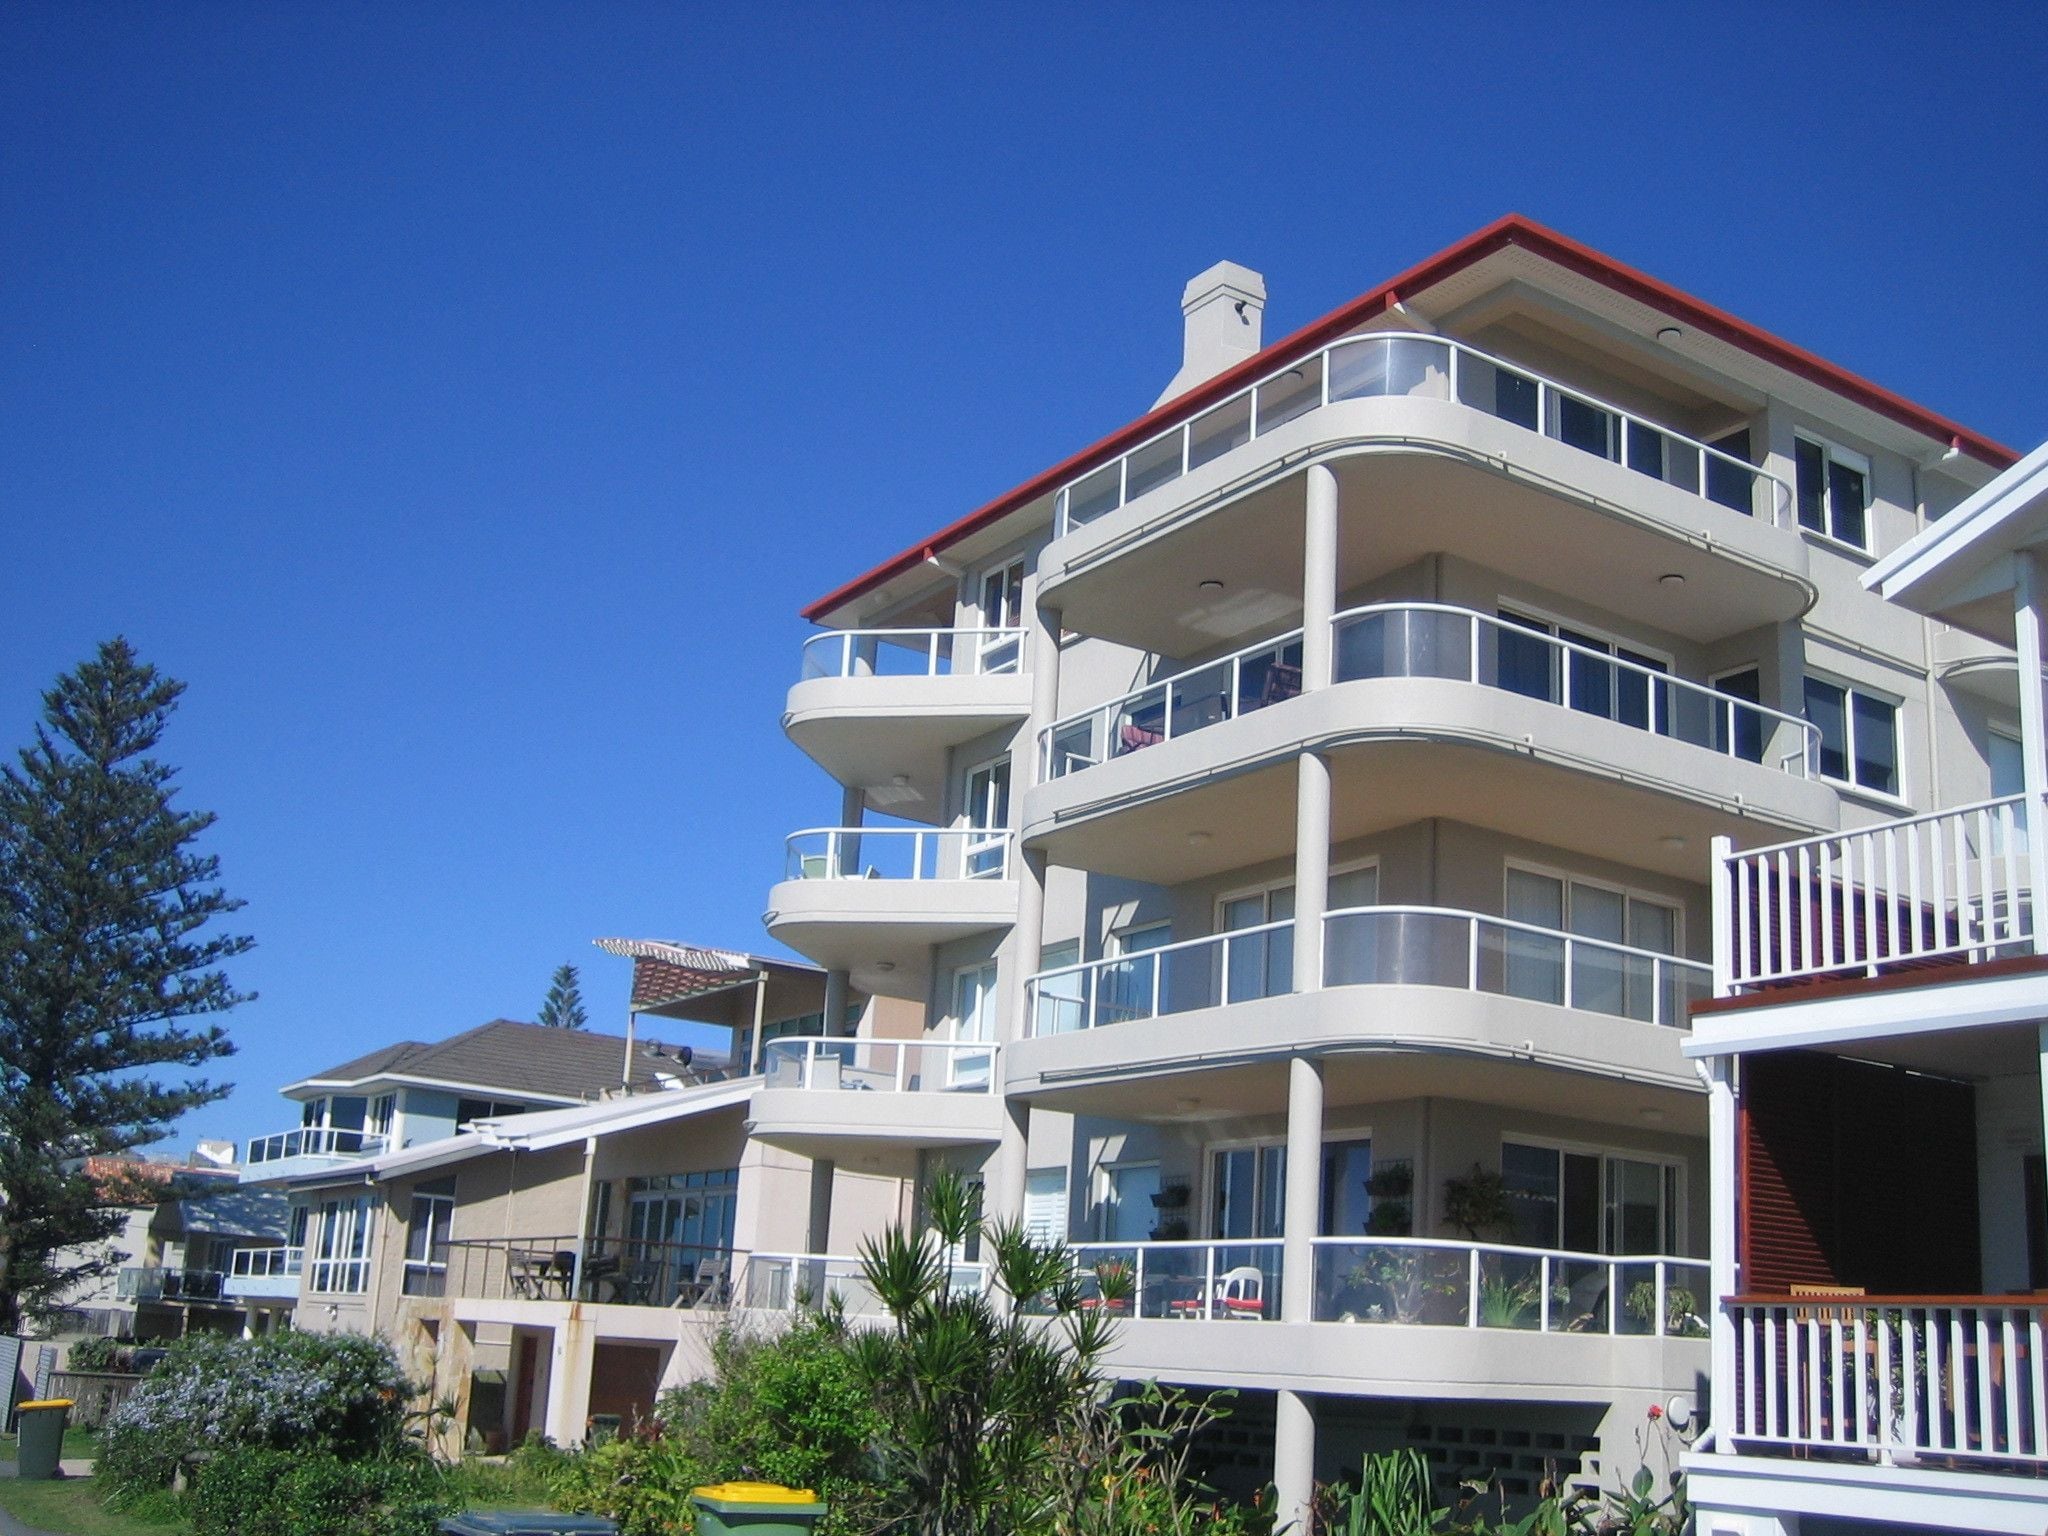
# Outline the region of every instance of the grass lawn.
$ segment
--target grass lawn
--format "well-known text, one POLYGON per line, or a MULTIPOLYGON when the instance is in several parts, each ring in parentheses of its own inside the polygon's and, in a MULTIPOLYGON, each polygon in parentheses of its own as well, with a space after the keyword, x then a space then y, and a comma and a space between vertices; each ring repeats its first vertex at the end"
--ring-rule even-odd
POLYGON ((51 1481, 24 1481, 0 1478, 0 1507, 28 1526, 63 1536, 174 1536, 186 1528, 174 1518, 152 1519, 107 1510, 100 1504, 94 1478, 76 1478, 51 1481))
MULTIPOLYGON (((66 1428, 61 1454, 65 1458, 91 1459, 97 1455, 96 1432, 73 1426, 66 1428)), ((0 1462, 17 1460, 17 1437, 13 1435, 0 1435, 0 1462)))

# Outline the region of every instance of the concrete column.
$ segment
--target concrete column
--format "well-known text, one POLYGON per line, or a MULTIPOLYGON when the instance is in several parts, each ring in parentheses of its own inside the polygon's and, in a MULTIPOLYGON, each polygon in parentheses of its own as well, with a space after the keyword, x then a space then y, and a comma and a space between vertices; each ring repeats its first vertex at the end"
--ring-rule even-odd
POLYGON ((845 1020, 849 1000, 850 976, 846 970, 831 970, 826 973, 821 1034, 835 1037, 846 1031, 845 1020))
POLYGON ((1042 781, 1043 764, 1038 749, 1038 734, 1057 719, 1061 656, 1059 645, 1062 618, 1058 609, 1033 604, 1022 662, 1031 679, 1031 711, 1022 740, 1028 765, 1023 772, 1013 771, 1013 791, 1042 781))
POLYGON ((1023 1220, 1027 1180, 1031 1107, 1027 1101, 1006 1101, 993 1179, 984 1189, 984 1207, 986 1216, 998 1223, 1023 1220))
POLYGON ((828 1159, 814 1159, 811 1165, 809 1191, 809 1210, 806 1251, 816 1254, 830 1254, 830 1224, 836 1163, 828 1159))
POLYGON ((548 1374, 544 1432, 559 1445, 576 1445, 584 1441, 589 1413, 593 1343, 588 1324, 572 1310, 565 1322, 553 1329, 548 1374))
MULTIPOLYGON (((842 787, 842 804, 839 825, 842 829, 857 829, 864 825, 866 794, 862 787, 856 785, 842 787)), ((850 876, 859 872, 861 855, 861 838, 857 835, 847 835, 843 833, 837 840, 838 867, 830 871, 835 876, 850 876)), ((829 1025, 829 1013, 827 1035, 835 1032, 829 1025)))
POLYGON ((1320 990, 1323 984, 1324 919, 1328 904, 1331 824, 1331 774, 1328 759, 1314 753, 1303 753, 1297 760, 1297 799, 1292 976, 1293 991, 1304 993, 1320 990))
POLYGON ((2034 953, 2048 953, 2048 817, 2043 798, 2048 789, 2048 734, 2045 729, 2042 685, 2044 589, 2039 555, 2023 550, 2014 556, 2016 653, 2022 733, 2023 785, 2026 796, 2026 825, 2029 853, 2034 953))
POLYGON ((1323 688, 1332 681, 1334 648, 1331 624, 1336 602, 1338 551, 1338 498, 1334 472, 1320 463, 1306 470, 1304 537, 1303 644, 1303 689, 1323 688))
POLYGON ((1321 1063, 1298 1055, 1288 1062, 1288 1106, 1283 1228, 1281 1318, 1289 1324, 1312 1321, 1315 1257, 1312 1241, 1319 1229, 1321 1160, 1323 1134, 1324 1088, 1321 1063))
POLYGON ((1735 1382, 1736 1348, 1734 1326, 1723 1305, 1723 1298, 1739 1293, 1740 1278, 1737 1265, 1738 1171, 1740 1166, 1739 1123, 1732 1079, 1734 1057, 1714 1056, 1703 1062, 1708 1088, 1710 1148, 1708 1189, 1710 1270, 1708 1309, 1710 1324, 1710 1391, 1717 1391, 1710 1408, 1715 1420, 1732 1419, 1732 1400, 1718 1396, 1722 1392, 1732 1394, 1735 1382))
POLYGON ((1282 1388, 1276 1392, 1276 1421, 1274 1451, 1274 1481, 1276 1496, 1275 1530, 1297 1533, 1307 1531, 1309 1507, 1313 1498, 1316 1430, 1314 1399, 1308 1394, 1282 1388))

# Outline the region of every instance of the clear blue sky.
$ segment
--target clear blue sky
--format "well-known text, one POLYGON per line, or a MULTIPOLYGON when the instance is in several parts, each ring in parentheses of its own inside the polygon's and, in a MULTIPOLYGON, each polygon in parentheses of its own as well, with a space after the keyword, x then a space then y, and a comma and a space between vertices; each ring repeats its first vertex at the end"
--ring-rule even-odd
POLYGON ((838 794, 779 734, 780 700, 797 672, 800 604, 1142 411, 1177 366, 1181 283, 1223 256, 1266 273, 1276 337, 1511 209, 1544 221, 2015 446, 2048 437, 2048 205, 2042 201, 2048 10, 2038 6, 1200 7, 77 4, 10 7, 0 82, 0 744, 22 741, 49 679, 117 631, 191 688, 167 746, 260 946, 233 973, 262 999, 232 1016, 237 1094, 179 1131, 244 1136, 288 1121, 275 1085, 380 1042, 534 1012, 554 965, 576 960, 599 1027, 623 1026, 626 967, 588 947, 602 933, 753 946, 786 831, 836 818, 838 794))

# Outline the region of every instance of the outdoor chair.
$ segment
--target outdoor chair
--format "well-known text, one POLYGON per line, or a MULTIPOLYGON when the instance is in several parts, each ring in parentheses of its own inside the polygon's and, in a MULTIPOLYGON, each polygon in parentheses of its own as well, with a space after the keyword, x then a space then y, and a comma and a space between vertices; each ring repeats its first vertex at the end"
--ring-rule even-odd
POLYGON ((1169 1315, 1182 1318, 1264 1318, 1263 1273, 1258 1267, 1246 1265, 1232 1268, 1216 1278, 1212 1292, 1206 1297, 1199 1293, 1175 1299, 1169 1303, 1169 1315))

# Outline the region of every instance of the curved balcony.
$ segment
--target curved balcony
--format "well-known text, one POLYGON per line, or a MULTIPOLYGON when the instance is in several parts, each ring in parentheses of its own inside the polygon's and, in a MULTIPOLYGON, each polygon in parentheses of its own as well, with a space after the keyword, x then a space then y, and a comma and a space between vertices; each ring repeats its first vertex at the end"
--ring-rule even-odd
POLYGON ((1289 854, 1293 845, 1292 758, 1309 749, 1330 755, 1333 771, 1333 842, 1438 815, 1550 842, 1560 821, 1572 825, 1589 853, 1696 879, 1699 849, 1715 834, 1754 839, 1756 823, 1808 833, 1835 825, 1837 797, 1817 776, 1818 732, 1805 720, 1670 674, 1648 661, 1557 638, 1477 611, 1426 602, 1360 606, 1334 618, 1334 685, 1302 693, 1298 630, 1155 682, 1044 729, 1038 743, 1040 783, 1024 797, 1024 835, 1062 863, 1168 884, 1289 854))
POLYGON ((1702 962, 1471 911, 1417 906, 1374 906, 1333 911, 1325 917, 1323 988, 1293 992, 1294 924, 1274 922, 1040 973, 1027 983, 1028 1038, 1008 1048, 1004 1069, 1009 1091, 1091 1112, 1172 1114, 1186 1092, 1189 1074, 1222 1073, 1239 1079, 1207 1097, 1253 1109, 1284 1104, 1271 1064, 1300 1049, 1331 1053, 1327 1074, 1332 1102, 1449 1093, 1541 1105, 1543 1093, 1516 1064, 1536 1060, 1609 1077, 1612 1091, 1588 1084, 1584 1105, 1610 1097, 1622 1118, 1636 1120, 1641 1094, 1620 1084, 1659 1085, 1693 1101, 1699 1085, 1678 1052, 1689 1004, 1711 992, 1711 967, 1702 962))
POLYGON ((1007 926, 1016 917, 1016 884, 1009 870, 1013 837, 1007 829, 858 827, 809 829, 789 835, 785 878, 771 890, 765 922, 771 934, 822 967, 848 970, 857 988, 877 995, 923 998, 928 987, 932 946, 1007 926))
POLYGON ((1061 608, 1067 627, 1166 654, 1186 654, 1300 610, 1301 541, 1275 532, 1300 529, 1300 470, 1327 461, 1339 477, 1341 591, 1437 551, 1490 564, 1511 547, 1519 574, 1554 590, 1582 594, 1608 608, 1702 641, 1798 616, 1816 596, 1787 484, 1744 460, 1564 384, 1445 337, 1385 333, 1340 340, 1072 482, 1058 494, 1059 535, 1040 560, 1041 594, 1061 608), (1228 579, 1213 597, 1197 591, 1207 578, 1228 579), (1673 572, 1689 579, 1683 588, 1659 581, 1673 572))
POLYGON ((999 1047, 987 1041, 816 1036, 774 1039, 765 1048, 763 1084, 751 1101, 749 1133, 768 1143, 812 1157, 913 1163, 918 1149, 994 1143, 999 1137, 1004 1111, 1000 1096, 999 1047))
POLYGON ((788 696, 782 724, 793 742, 843 785, 863 787, 874 807, 908 820, 931 822, 943 817, 949 750, 1028 715, 1031 683, 1023 671, 1025 632, 1020 629, 876 629, 829 632, 813 636, 804 644, 802 675, 788 696))
POLYGON ((382 1154, 389 1148, 389 1138, 379 1133, 339 1127, 306 1126, 249 1140, 240 1181, 247 1183, 281 1179, 323 1171, 382 1154))

